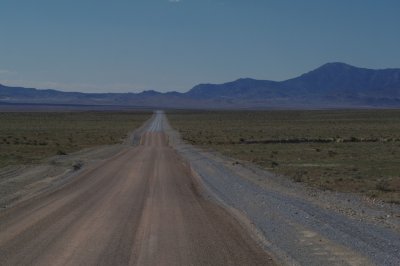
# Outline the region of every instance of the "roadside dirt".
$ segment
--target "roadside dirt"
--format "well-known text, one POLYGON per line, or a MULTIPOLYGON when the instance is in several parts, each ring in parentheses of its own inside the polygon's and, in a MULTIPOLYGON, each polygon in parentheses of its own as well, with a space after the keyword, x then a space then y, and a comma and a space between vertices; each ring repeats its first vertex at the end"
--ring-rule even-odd
POLYGON ((264 170, 249 163, 241 162, 212 151, 205 151, 183 142, 178 132, 171 128, 165 119, 166 131, 170 137, 170 143, 182 157, 189 161, 191 166, 211 196, 223 204, 225 208, 233 210, 241 216, 246 217, 262 240, 264 247, 276 256, 276 261, 288 265, 400 265, 400 245, 399 226, 400 210, 398 205, 367 202, 356 195, 343 193, 335 193, 308 188, 303 185, 264 170))
POLYGON ((116 155, 122 151, 132 146, 137 146, 143 133, 149 126, 152 120, 148 120, 140 127, 133 131, 125 141, 121 144, 99 146, 85 149, 66 155, 59 155, 48 158, 45 162, 35 165, 16 165, 0 168, 0 209, 6 209, 21 201, 27 200, 41 193, 58 188, 59 186, 72 180, 84 170, 96 168, 106 160, 116 155))

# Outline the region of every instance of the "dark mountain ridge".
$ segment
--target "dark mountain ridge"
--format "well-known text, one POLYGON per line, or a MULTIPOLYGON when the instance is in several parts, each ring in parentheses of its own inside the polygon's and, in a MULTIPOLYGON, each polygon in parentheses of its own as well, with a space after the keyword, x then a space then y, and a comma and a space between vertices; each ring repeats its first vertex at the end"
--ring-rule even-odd
POLYGON ((115 105, 163 107, 188 108, 258 108, 281 107, 304 107, 308 108, 319 107, 400 107, 400 69, 386 69, 376 70, 356 67, 342 63, 329 63, 298 77, 279 82, 275 81, 244 78, 221 84, 200 84, 194 87, 186 93, 172 92, 163 93, 152 90, 144 91, 140 93, 94 93, 66 92, 55 90, 40 90, 31 88, 9 87, 0 85, 0 101, 11 103, 43 103, 76 104, 115 105))
POLYGON ((328 63, 314 70, 295 78, 284 81, 282 84, 285 88, 290 88, 300 90, 304 92, 320 92, 321 90, 332 93, 339 92, 345 92, 367 94, 393 93, 399 96, 400 78, 400 69, 389 69, 375 70, 355 67, 342 63, 328 63))

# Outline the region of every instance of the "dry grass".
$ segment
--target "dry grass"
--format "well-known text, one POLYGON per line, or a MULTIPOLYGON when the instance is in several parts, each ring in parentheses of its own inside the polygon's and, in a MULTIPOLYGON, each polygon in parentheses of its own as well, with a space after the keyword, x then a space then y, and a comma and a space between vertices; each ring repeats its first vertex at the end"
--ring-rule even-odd
POLYGON ((40 113, 35 112, 33 113, 0 113, 0 167, 19 164, 32 164, 37 163, 50 156, 67 154, 85 148, 100 145, 120 143, 127 135, 130 132, 141 125, 152 114, 143 112, 90 112, 52 113, 48 112, 40 113))
POLYGON ((302 182, 325 189, 361 193, 390 202, 400 202, 400 110, 350 110, 346 111, 274 111, 252 112, 248 111, 226 112, 178 112, 167 114, 173 126, 179 130, 185 140, 193 144, 219 151, 226 155, 242 160, 253 162, 267 169, 290 177, 297 181, 302 182))

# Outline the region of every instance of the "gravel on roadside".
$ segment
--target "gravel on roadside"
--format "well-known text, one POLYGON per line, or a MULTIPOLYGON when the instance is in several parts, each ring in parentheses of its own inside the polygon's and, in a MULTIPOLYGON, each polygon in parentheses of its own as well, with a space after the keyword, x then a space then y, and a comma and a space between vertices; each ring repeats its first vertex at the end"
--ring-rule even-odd
POLYGON ((238 210, 248 218, 265 239, 264 244, 266 249, 276 254, 283 264, 312 265, 400 265, 400 207, 396 205, 369 201, 356 195, 330 192, 308 188, 300 184, 268 172, 253 165, 244 163, 238 163, 217 153, 204 151, 182 142, 178 133, 170 127, 169 122, 165 119, 164 125, 169 135, 170 143, 190 164, 193 170, 200 176, 203 183, 211 194, 228 207, 238 210))

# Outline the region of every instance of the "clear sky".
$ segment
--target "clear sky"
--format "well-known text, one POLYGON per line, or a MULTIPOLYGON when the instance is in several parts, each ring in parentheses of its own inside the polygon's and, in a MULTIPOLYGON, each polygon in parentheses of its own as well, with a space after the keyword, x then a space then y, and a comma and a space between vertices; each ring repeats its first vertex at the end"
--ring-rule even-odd
POLYGON ((90 92, 136 92, 146 89, 186 91, 198 83, 219 83, 246 77, 261 79, 282 80, 296 76, 328 62, 339 61, 362 67, 375 68, 400 68, 400 0, 211 0, 0 0, 0 84, 90 92))

